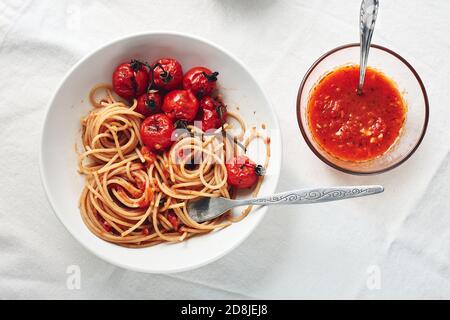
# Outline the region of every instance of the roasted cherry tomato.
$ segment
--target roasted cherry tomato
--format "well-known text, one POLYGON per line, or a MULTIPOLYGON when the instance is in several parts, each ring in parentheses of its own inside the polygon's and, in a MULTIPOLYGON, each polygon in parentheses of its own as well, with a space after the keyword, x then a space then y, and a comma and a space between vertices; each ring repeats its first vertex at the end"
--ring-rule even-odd
POLYGON ((158 113, 161 113, 162 100, 162 96, 160 92, 156 90, 150 90, 150 91, 138 97, 137 102, 136 111, 140 113, 145 116, 147 116, 158 113))
POLYGON ((230 162, 226 163, 227 172, 228 176, 227 181, 230 185, 239 189, 249 188, 256 184, 259 176, 264 175, 264 167, 260 165, 257 165, 246 156, 238 156, 233 158, 230 162))
POLYGON ((202 130, 205 132, 211 129, 216 129, 220 128, 225 121, 227 117, 226 107, 221 101, 211 98, 213 97, 205 96, 200 102, 200 115, 199 119, 201 119, 202 123, 202 130))
POLYGON ((194 120, 197 114, 199 106, 199 103, 195 95, 189 90, 173 90, 166 94, 163 102, 162 109, 171 119, 190 121, 194 120))
POLYGON ((204 96, 211 95, 214 90, 215 90, 216 86, 217 77, 219 73, 218 72, 214 72, 204 67, 194 67, 189 70, 183 77, 183 85, 184 89, 188 89, 191 90, 200 98, 204 96))
POLYGON ((120 64, 115 70, 112 76, 113 91, 121 97, 130 100, 137 97, 141 95, 146 91, 149 81, 148 72, 144 65, 140 62, 136 60, 132 60, 131 62, 127 63, 120 64))
POLYGON ((142 140, 145 146, 149 148, 152 151, 156 152, 160 152, 165 150, 171 146, 172 142, 172 133, 174 129, 174 126, 171 119, 167 115, 163 114, 155 114, 148 117, 142 122, 140 131, 142 140))
POLYGON ((157 88, 162 89, 169 91, 179 88, 182 82, 183 75, 182 66, 177 60, 169 58, 164 58, 159 60, 153 64, 153 68, 154 84, 157 88))

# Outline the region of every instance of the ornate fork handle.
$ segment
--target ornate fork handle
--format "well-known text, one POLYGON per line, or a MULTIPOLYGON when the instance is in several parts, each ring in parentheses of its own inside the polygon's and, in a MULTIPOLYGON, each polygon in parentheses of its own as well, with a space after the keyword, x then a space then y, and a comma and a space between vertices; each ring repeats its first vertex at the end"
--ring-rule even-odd
POLYGON ((370 186, 348 187, 338 187, 307 189, 303 189, 281 193, 270 196, 253 199, 243 200, 239 201, 239 205, 267 205, 290 204, 304 204, 317 203, 340 200, 359 197, 383 192, 383 186, 370 186))

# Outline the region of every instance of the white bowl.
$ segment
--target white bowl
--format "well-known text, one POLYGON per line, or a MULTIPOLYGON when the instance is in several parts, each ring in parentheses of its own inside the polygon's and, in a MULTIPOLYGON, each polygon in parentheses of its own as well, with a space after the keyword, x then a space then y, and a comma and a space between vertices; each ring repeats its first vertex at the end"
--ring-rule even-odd
POLYGON ((155 32, 128 36, 112 42, 96 50, 77 63, 66 75, 57 89, 48 107, 43 130, 41 143, 40 166, 42 180, 49 200, 57 216, 72 235, 84 246, 99 257, 118 266, 137 271, 155 273, 165 273, 185 271, 207 264, 221 257, 239 245, 255 228, 264 216, 265 208, 256 209, 244 220, 224 229, 180 243, 172 244, 163 244, 148 248, 138 249, 125 248, 103 241, 90 232, 83 222, 78 207, 79 197, 84 185, 84 178, 77 173, 76 155, 74 146, 80 134, 80 119, 91 108, 88 101, 88 92, 93 85, 102 82, 111 82, 111 74, 118 64, 131 58, 143 59, 150 62, 161 57, 173 57, 180 61, 185 71, 195 65, 203 65, 220 72, 219 83, 226 102, 233 111, 238 105, 240 114, 251 125, 266 124, 271 136, 271 157, 268 172, 260 191, 260 195, 268 195, 274 192, 278 181, 281 164, 281 142, 279 126, 275 113, 269 101, 253 76, 241 62, 223 49, 205 40, 179 33, 155 32))

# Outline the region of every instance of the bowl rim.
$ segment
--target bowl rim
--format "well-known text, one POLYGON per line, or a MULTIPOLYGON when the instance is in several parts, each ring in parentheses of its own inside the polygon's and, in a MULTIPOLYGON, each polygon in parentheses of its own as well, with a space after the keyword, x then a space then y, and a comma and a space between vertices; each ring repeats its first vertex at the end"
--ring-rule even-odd
MULTIPOLYGON (((145 273, 162 274, 166 274, 182 272, 196 269, 216 261, 231 252, 244 242, 262 221, 267 211, 268 207, 262 207, 258 209, 258 217, 241 238, 231 246, 217 254, 211 257, 204 259, 200 262, 187 265, 188 266, 163 269, 150 269, 137 266, 110 259, 108 255, 100 253, 83 241, 81 241, 63 219, 59 212, 56 209, 53 198, 49 188, 46 176, 46 171, 44 167, 44 147, 46 131, 49 115, 57 95, 61 88, 73 72, 83 63, 98 52, 117 43, 135 38, 150 36, 175 36, 189 39, 203 43, 220 51, 237 63, 251 78, 254 82, 269 106, 270 114, 274 121, 274 129, 281 133, 279 120, 272 101, 266 93, 258 80, 244 63, 233 54, 219 45, 211 41, 201 37, 187 33, 174 31, 162 30, 155 30, 128 34, 121 36, 92 49, 76 62, 64 75, 53 92, 45 108, 41 130, 39 152, 39 165, 40 179, 48 202, 53 212, 59 221, 74 239, 88 251, 106 262, 124 269, 145 273)), ((275 192, 278 185, 281 171, 283 151, 282 134, 278 135, 280 155, 279 156, 279 164, 273 173, 274 180, 271 184, 271 193, 275 192)))
POLYGON ((409 62, 400 55, 392 50, 376 44, 371 44, 371 47, 381 50, 395 57, 408 67, 415 77, 421 89, 423 95, 425 107, 425 115, 421 135, 415 146, 401 160, 394 164, 383 169, 366 172, 355 171, 341 167, 330 161, 320 154, 311 142, 306 133, 307 129, 303 127, 300 107, 303 89, 310 75, 319 64, 328 57, 339 51, 354 47, 359 47, 360 43, 351 43, 337 47, 325 53, 316 60, 308 70, 303 78, 298 90, 296 105, 297 116, 297 120, 300 130, 305 141, 313 153, 322 161, 331 167, 345 173, 350 174, 364 176, 383 173, 391 170, 399 166, 408 160, 413 155, 420 145, 423 140, 428 127, 429 117, 429 102, 427 93, 424 85, 419 75, 409 62))

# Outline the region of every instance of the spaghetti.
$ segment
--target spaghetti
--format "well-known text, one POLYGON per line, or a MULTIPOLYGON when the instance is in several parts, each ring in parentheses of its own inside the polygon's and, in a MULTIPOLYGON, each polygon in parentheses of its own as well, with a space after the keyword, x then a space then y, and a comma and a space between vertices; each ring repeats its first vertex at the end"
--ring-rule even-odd
MULTIPOLYGON (((245 218, 251 210, 251 205, 236 216, 230 212, 215 219, 204 223, 197 223, 189 217, 186 204, 190 200, 200 197, 220 197, 233 198, 236 192, 227 182, 226 159, 233 153, 243 153, 238 140, 243 140, 242 144, 246 149, 254 139, 260 139, 265 143, 266 157, 263 167, 267 168, 270 155, 270 140, 252 128, 249 135, 243 139, 247 129, 244 120, 236 113, 228 112, 240 128, 240 134, 233 138, 229 133, 233 125, 227 122, 212 134, 206 134, 198 127, 191 125, 177 136, 175 141, 169 150, 159 154, 149 153, 143 145, 140 134, 140 125, 145 117, 136 111, 136 98, 131 106, 115 98, 110 85, 102 84, 92 88, 89 97, 93 108, 86 117, 82 119, 82 143, 85 149, 78 154, 79 172, 85 176, 85 185, 80 198, 80 209, 83 220, 90 231, 103 240, 127 247, 146 247, 165 242, 177 242, 226 227, 245 218), (101 100, 95 99, 101 90, 105 93, 101 100)), ((251 195, 256 196, 264 179, 260 176, 251 195)))

